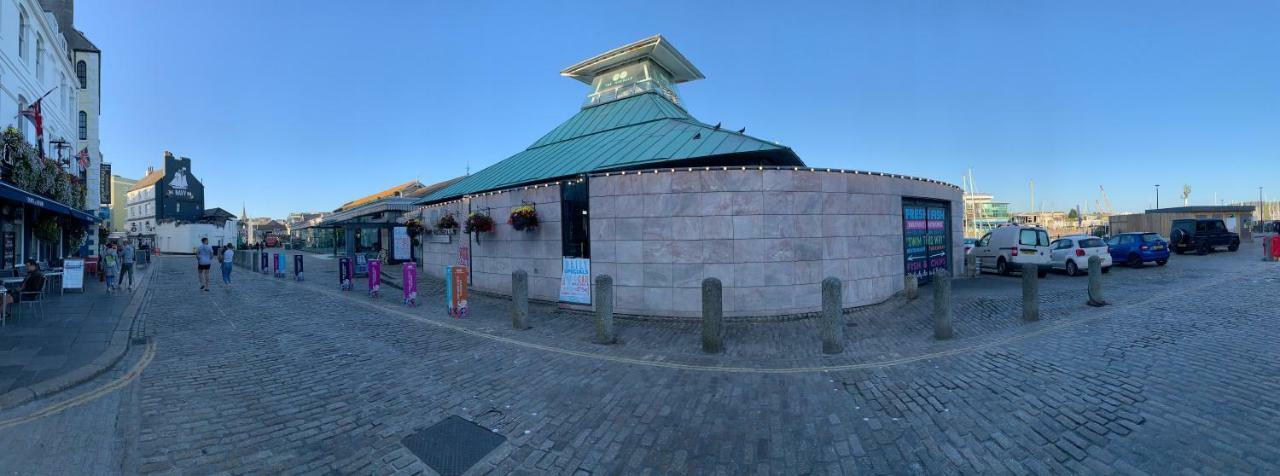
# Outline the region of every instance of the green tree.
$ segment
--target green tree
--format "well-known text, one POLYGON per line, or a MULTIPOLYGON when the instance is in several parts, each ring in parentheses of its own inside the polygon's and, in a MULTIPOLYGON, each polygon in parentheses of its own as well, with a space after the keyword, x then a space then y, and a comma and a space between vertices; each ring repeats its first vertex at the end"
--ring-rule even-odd
POLYGON ((1079 214, 1077 210, 1076 209, 1072 209, 1068 212, 1067 217, 1068 219, 1075 220, 1079 218, 1079 214))

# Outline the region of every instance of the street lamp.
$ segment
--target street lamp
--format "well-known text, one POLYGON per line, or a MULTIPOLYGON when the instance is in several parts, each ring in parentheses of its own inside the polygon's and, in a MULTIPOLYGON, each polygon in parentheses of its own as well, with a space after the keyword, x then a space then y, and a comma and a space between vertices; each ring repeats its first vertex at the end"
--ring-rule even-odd
POLYGON ((1263 199, 1263 187, 1259 185, 1259 209, 1260 215, 1259 222, 1263 223, 1263 227, 1265 228, 1266 216, 1266 212, 1265 205, 1263 199))
POLYGON ((1159 210, 1159 189, 1160 185, 1155 183, 1156 201, 1155 209, 1159 210))

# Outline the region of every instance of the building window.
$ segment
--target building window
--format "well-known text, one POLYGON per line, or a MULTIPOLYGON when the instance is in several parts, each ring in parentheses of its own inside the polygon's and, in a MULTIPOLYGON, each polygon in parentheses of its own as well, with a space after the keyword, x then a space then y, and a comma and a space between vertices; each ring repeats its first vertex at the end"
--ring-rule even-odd
POLYGON ((37 35, 35 63, 36 67, 36 73, 37 79, 43 80, 44 74, 44 43, 42 38, 38 35, 37 35))
POLYGON ((77 62, 76 68, 76 72, 80 85, 80 89, 87 89, 87 67, 85 61, 82 60, 77 62))
POLYGON ((20 17, 20 27, 18 35, 19 49, 19 56, 23 58, 27 58, 26 47, 26 40, 28 27, 28 22, 25 10, 20 10, 19 19, 20 17))
POLYGON ((588 202, 588 182, 584 180, 572 181, 560 185, 562 222, 562 252, 564 257, 590 258, 590 252, 588 202))
POLYGON ((87 140, 87 113, 84 111, 80 111, 78 115, 79 125, 79 140, 87 140))

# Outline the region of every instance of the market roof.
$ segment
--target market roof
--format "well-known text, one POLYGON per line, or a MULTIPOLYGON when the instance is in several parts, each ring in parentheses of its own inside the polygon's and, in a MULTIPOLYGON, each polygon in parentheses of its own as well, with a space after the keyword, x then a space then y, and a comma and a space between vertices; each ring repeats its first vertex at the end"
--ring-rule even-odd
POLYGON ((152 170, 152 171, 142 178, 136 181, 128 191, 133 191, 142 189, 155 184, 163 178, 165 174, 164 168, 152 170))
POLYGON ((680 83, 705 78, 701 72, 666 40, 662 35, 655 35, 639 41, 619 47, 573 65, 561 71, 562 75, 576 79, 590 85, 593 78, 601 72, 617 66, 647 57, 671 73, 671 83, 680 83))
POLYGON ((390 197, 396 197, 408 194, 425 186, 419 180, 413 180, 387 189, 343 204, 334 212, 339 212, 347 210, 378 200, 390 197))
POLYGON ((1148 209, 1144 213, 1207 213, 1242 212, 1254 212, 1255 206, 1246 206, 1236 205, 1220 206, 1206 205, 1204 206, 1192 206, 1174 207, 1154 209, 1148 209))
POLYGON ((659 94, 649 92, 584 109, 542 137, 527 149, 465 178, 457 183, 424 197, 419 203, 427 204, 476 193, 534 183, 586 173, 654 166, 662 163, 752 153, 764 163, 775 165, 805 165, 789 147, 700 122, 659 94))
POLYGON ((410 197, 391 197, 368 203, 346 210, 333 213, 314 225, 308 226, 303 228, 320 227, 333 227, 339 225, 343 222, 378 213, 389 212, 406 212, 416 209, 415 199, 410 197))

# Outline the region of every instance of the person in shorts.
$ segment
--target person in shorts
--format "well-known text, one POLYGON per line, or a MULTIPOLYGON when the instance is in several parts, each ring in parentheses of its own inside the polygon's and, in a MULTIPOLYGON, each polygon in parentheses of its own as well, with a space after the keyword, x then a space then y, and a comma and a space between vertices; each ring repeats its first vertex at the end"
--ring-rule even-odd
POLYGON ((203 291, 209 291, 209 275, 214 253, 212 248, 209 246, 207 238, 202 238, 200 246, 196 250, 198 277, 201 285, 200 289, 203 291))
POLYGON ((127 273, 129 280, 128 290, 132 290, 134 285, 133 274, 133 269, 135 261, 135 250, 132 244, 129 240, 124 240, 122 247, 119 254, 121 268, 116 288, 120 288, 127 273))

